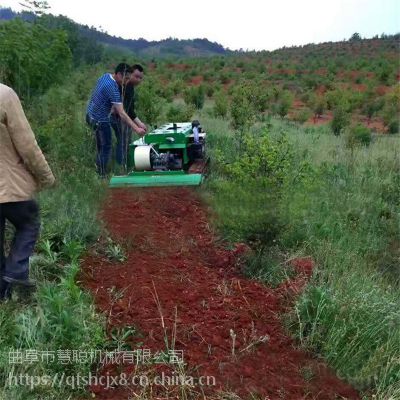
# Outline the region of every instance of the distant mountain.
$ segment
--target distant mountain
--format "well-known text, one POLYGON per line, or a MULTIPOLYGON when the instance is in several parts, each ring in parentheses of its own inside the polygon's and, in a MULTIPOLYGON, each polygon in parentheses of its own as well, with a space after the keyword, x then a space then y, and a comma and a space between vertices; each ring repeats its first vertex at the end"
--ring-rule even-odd
MULTIPOLYGON (((157 57, 202 57, 227 54, 229 51, 219 44, 205 39, 193 39, 181 40, 173 38, 169 38, 159 41, 148 41, 144 38, 134 39, 123 39, 98 30, 94 27, 90 27, 86 25, 80 25, 64 16, 55 16, 47 14, 39 18, 44 19, 47 26, 54 28, 61 28, 65 29, 67 25, 71 26, 83 36, 102 44, 109 46, 113 46, 129 50, 140 56, 157 57)), ((36 18, 34 14, 29 12, 16 13, 9 8, 0 8, 0 20, 10 20, 14 18, 19 17, 27 21, 31 22, 36 18)))

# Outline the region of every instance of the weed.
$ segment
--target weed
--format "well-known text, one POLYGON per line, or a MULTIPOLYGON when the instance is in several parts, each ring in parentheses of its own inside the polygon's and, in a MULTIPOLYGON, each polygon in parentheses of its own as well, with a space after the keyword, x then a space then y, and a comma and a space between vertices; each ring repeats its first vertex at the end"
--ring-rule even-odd
POLYGON ((127 257, 123 248, 119 243, 115 243, 110 237, 108 237, 106 246, 105 253, 110 261, 114 261, 122 263, 122 262, 126 261, 127 257))

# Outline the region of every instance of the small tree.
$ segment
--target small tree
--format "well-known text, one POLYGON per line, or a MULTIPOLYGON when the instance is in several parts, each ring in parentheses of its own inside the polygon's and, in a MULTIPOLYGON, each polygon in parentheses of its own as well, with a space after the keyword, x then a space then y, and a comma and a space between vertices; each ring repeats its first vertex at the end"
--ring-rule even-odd
POLYGON ((331 123, 331 127, 333 131, 333 133, 337 136, 341 134, 341 133, 344 129, 349 124, 350 120, 350 116, 346 108, 343 104, 339 104, 334 110, 333 117, 333 119, 331 123))
POLYGON ((220 92, 215 96, 214 113, 215 116, 224 118, 227 116, 228 110, 228 101, 226 95, 222 92, 220 92))
POLYGON ((253 124, 255 117, 255 111, 253 106, 249 99, 249 94, 246 87, 239 87, 234 90, 232 98, 230 110, 232 120, 231 122, 234 129, 238 131, 243 131, 253 124))
POLYGON ((397 85, 393 90, 387 93, 384 97, 384 103, 382 112, 382 116, 384 121, 387 126, 397 119, 400 113, 400 85, 397 85))
POLYGON ((370 129, 360 124, 357 124, 357 125, 350 127, 346 133, 346 147, 353 149, 356 145, 362 145, 369 146, 372 140, 372 135, 370 129))
POLYGON ((47 1, 24 0, 22 3, 18 3, 22 6, 35 14, 35 15, 40 16, 47 10, 51 8, 50 7, 47 1))
POLYGON ((154 88, 151 83, 146 82, 139 90, 138 101, 138 113, 145 122, 152 126, 152 125, 156 124, 160 116, 162 108, 162 103, 160 98, 155 92, 154 88))
POLYGON ((171 122, 183 122, 190 121, 194 112, 194 110, 193 106, 173 105, 171 105, 168 110, 166 114, 167 120, 171 122))
POLYGON ((187 105, 192 105, 197 109, 199 110, 203 108, 205 99, 205 92, 203 84, 198 86, 189 88, 185 91, 184 96, 184 100, 187 105))
POLYGON ((356 32, 350 37, 349 41, 358 41, 362 40, 362 39, 359 33, 357 32, 356 32))
POLYGON ((392 119, 388 124, 388 133, 390 134, 394 134, 399 133, 400 124, 398 119, 392 119))
POLYGON ((312 115, 312 113, 310 109, 308 108, 301 108, 294 113, 293 120, 301 124, 305 123, 312 115))
POLYGON ((293 102, 293 96, 289 91, 285 90, 278 101, 276 108, 277 114, 282 118, 284 118, 287 114, 288 113, 293 102))
POLYGON ((236 136, 237 140, 238 151, 241 152, 245 130, 249 128, 254 122, 255 118, 255 111, 254 106, 249 99, 250 95, 248 88, 241 86, 234 89, 230 108, 231 122, 232 126, 237 132, 236 136))
POLYGON ((311 101, 312 109, 314 113, 314 119, 316 119, 320 118, 323 114, 326 108, 327 104, 325 97, 322 95, 318 95, 314 97, 313 97, 311 101))

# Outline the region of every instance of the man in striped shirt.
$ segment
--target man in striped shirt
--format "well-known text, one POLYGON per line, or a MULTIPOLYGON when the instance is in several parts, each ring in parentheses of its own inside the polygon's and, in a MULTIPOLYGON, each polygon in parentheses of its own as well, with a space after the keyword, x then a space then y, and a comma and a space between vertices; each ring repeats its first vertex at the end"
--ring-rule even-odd
POLYGON ((146 133, 146 126, 140 126, 131 119, 124 110, 121 95, 119 91, 118 85, 124 86, 130 78, 133 71, 132 67, 125 63, 121 63, 116 68, 114 74, 106 73, 98 80, 91 97, 87 109, 86 121, 92 128, 95 134, 97 150, 97 171, 102 178, 106 177, 107 167, 110 158, 112 147, 112 137, 110 121, 110 115, 111 111, 118 114, 121 119, 132 129, 137 133, 142 136, 146 133))

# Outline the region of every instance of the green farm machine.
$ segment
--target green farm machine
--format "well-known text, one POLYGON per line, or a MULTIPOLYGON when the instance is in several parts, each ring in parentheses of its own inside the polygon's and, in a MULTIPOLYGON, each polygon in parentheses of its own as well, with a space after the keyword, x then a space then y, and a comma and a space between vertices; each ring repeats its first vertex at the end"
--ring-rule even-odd
POLYGON ((129 186, 142 187, 200 185, 204 177, 207 161, 205 154, 205 147, 206 135, 198 121, 178 123, 168 123, 148 133, 144 137, 129 144, 127 160, 127 175, 113 176, 110 182, 110 187, 125 187, 129 186))

